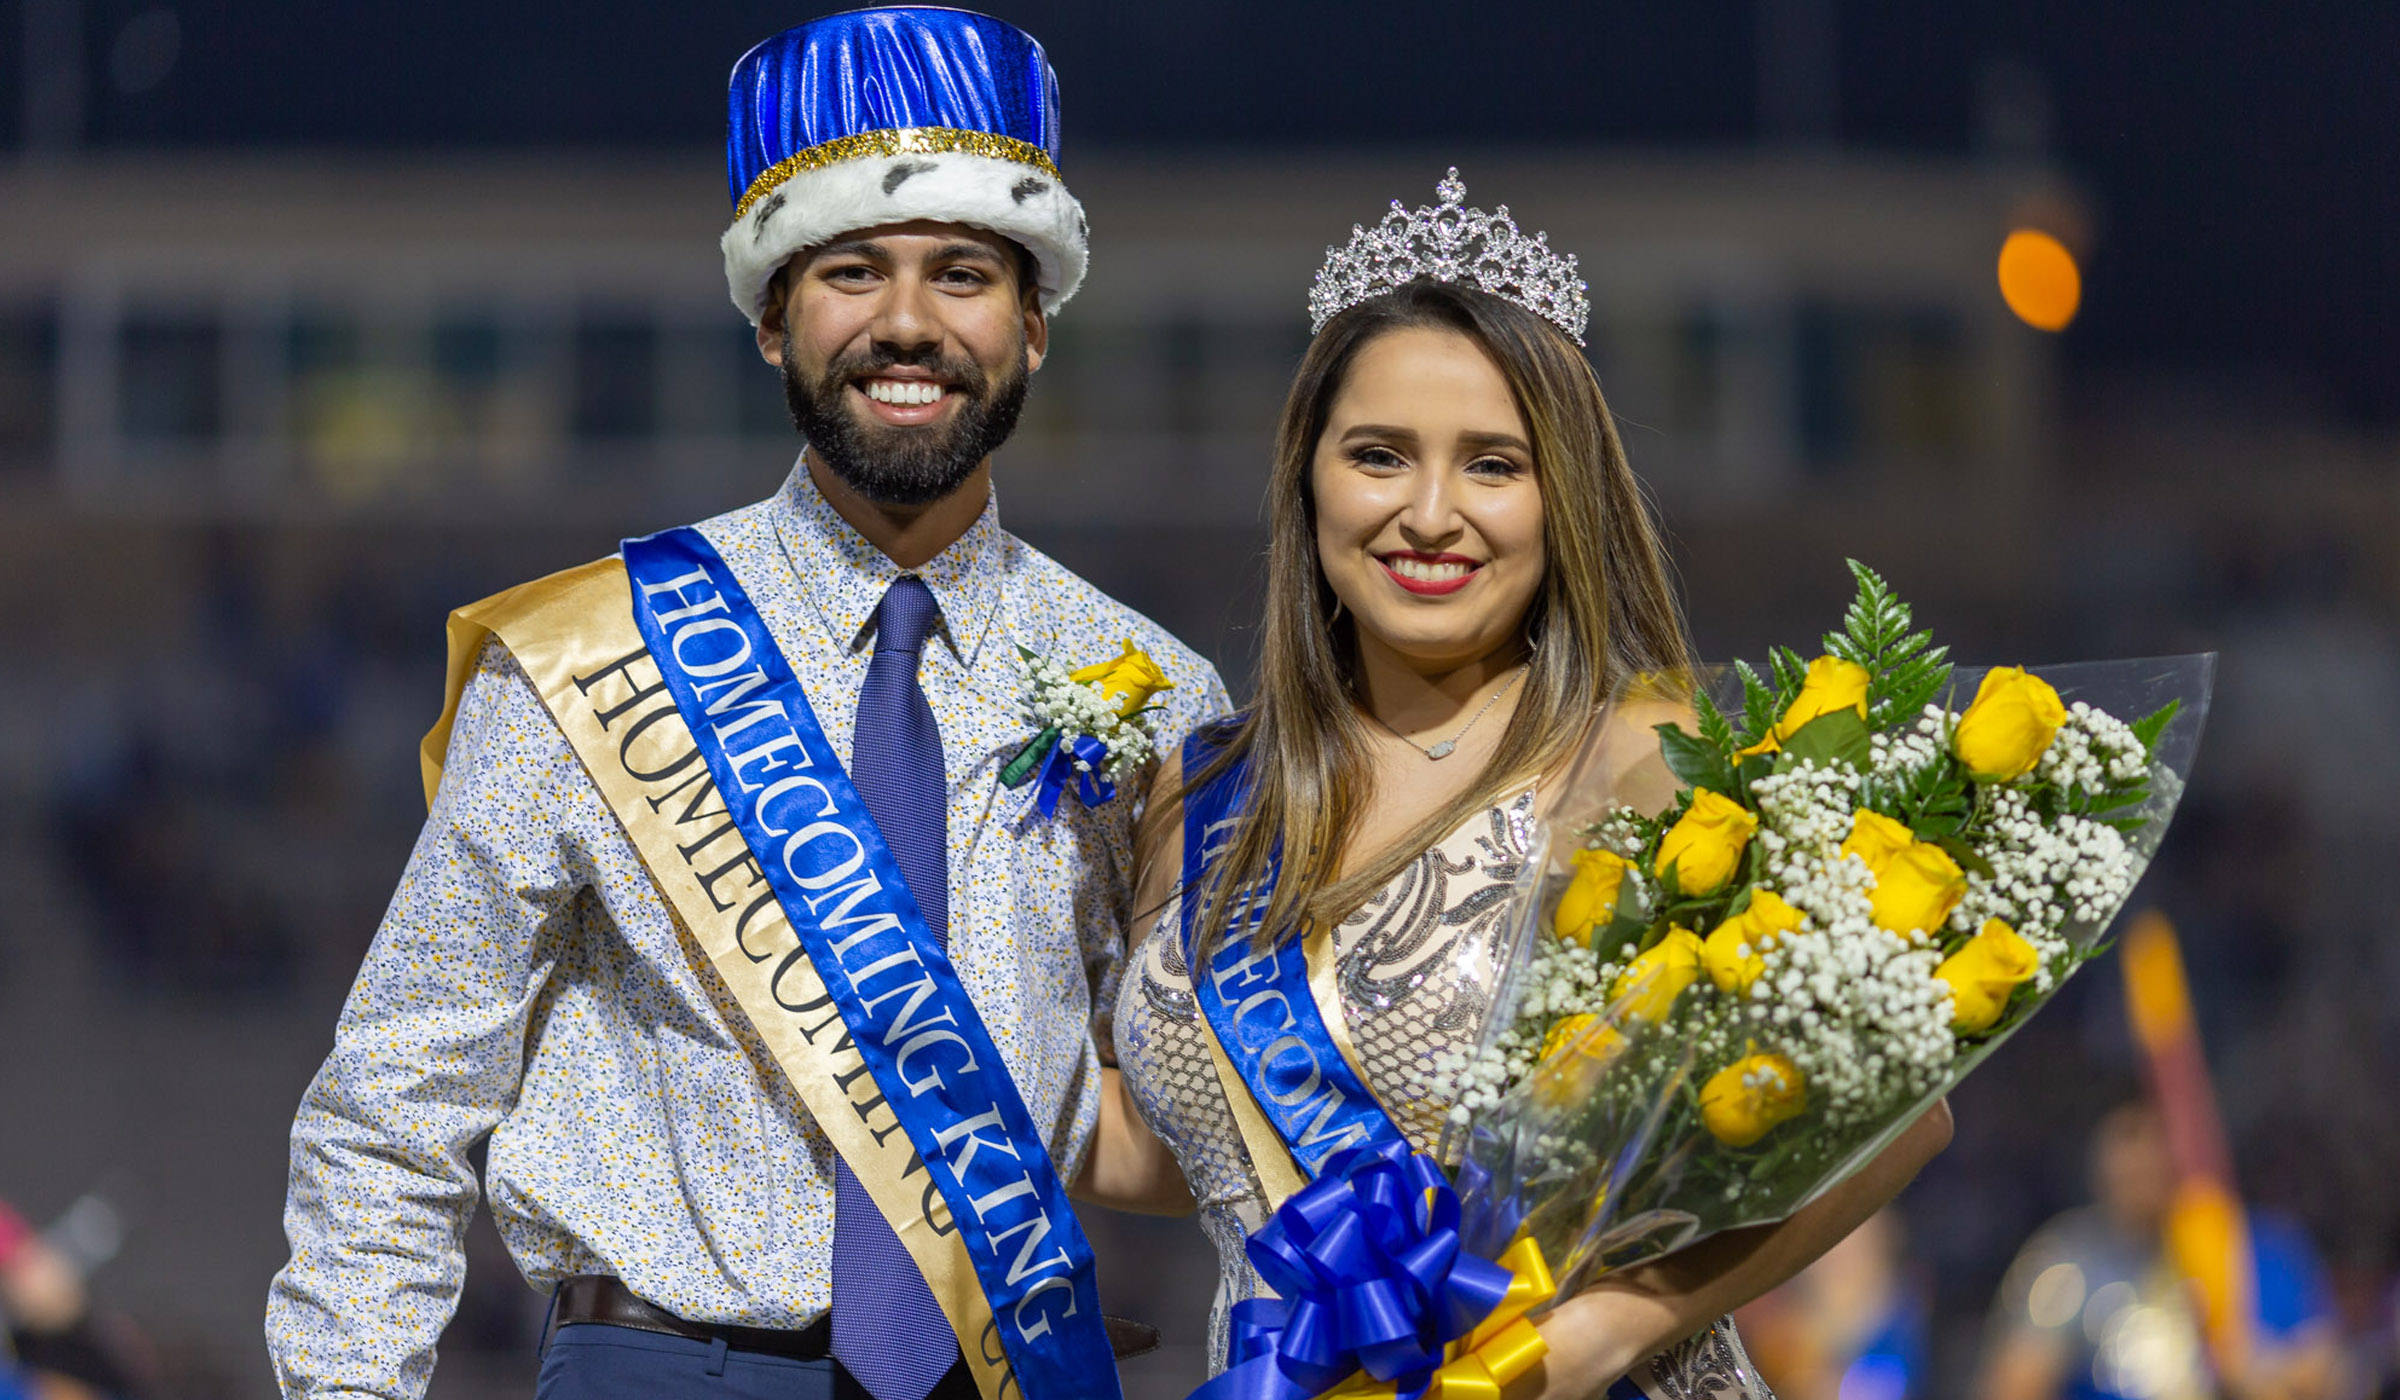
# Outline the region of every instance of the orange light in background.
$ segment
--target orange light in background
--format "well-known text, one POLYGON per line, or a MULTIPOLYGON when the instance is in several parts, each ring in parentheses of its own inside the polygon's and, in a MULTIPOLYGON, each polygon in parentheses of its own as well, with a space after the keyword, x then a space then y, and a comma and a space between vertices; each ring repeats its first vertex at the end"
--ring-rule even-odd
POLYGON ((1997 273, 2001 293, 2008 306, 2023 321, 2039 330, 2062 331, 2074 318, 2080 305, 2081 283, 2079 270, 2071 252, 2056 237, 2036 229, 2019 229, 2009 234, 2000 250, 1997 273))

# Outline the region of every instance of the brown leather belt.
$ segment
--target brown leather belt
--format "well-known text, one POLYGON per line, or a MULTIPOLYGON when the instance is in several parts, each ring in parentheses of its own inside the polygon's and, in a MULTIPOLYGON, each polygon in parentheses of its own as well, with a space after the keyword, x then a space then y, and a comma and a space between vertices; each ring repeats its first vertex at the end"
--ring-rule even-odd
POLYGON ((722 1341, 730 1348, 799 1359, 820 1359, 829 1355, 831 1328, 829 1314, 801 1329, 787 1330, 689 1321, 641 1299, 611 1275, 581 1275, 562 1281, 555 1295, 555 1325, 559 1327, 588 1323, 613 1325, 705 1342, 722 1341))
MULTIPOLYGON (((555 1296, 555 1327, 591 1323, 613 1325, 705 1342, 723 1341, 728 1348, 800 1359, 822 1359, 830 1354, 831 1327, 829 1314, 801 1329, 785 1330, 689 1321, 641 1299, 611 1275, 578 1275, 561 1282, 555 1296)), ((1103 1318, 1114 1353, 1120 1360, 1156 1349, 1160 1342, 1156 1328, 1114 1316, 1103 1318)))

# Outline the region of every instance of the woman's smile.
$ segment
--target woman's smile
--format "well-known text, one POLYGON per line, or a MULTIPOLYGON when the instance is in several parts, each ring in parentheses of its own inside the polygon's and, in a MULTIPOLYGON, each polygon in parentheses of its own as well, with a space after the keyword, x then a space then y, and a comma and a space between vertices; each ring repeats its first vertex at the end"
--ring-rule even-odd
POLYGON ((1395 584, 1411 593, 1422 596, 1445 596, 1466 587, 1482 567, 1482 562, 1463 555, 1447 553, 1435 554, 1418 551, 1396 551, 1379 556, 1379 560, 1395 584))

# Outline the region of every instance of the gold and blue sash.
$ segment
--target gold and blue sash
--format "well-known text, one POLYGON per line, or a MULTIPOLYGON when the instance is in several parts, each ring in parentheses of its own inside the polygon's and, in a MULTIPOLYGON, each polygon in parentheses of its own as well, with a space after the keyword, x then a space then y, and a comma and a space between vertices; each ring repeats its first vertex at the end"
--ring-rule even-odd
MULTIPOLYGON (((1529 1315, 1552 1301, 1556 1289, 1539 1245, 1494 1221, 1490 1207, 1467 1229, 1460 1197, 1478 1193, 1481 1180, 1457 1189, 1434 1159, 1416 1151, 1367 1087, 1341 1024, 1330 929, 1260 943, 1261 922, 1280 874, 1280 844, 1254 884, 1212 896, 1230 901, 1226 934, 1204 964, 1196 954, 1198 916, 1210 874, 1249 800, 1246 763, 1237 761, 1184 794, 1183 937, 1203 1033, 1272 1214, 1246 1241, 1246 1253, 1271 1293, 1234 1304, 1228 1319, 1227 1368, 1194 1394, 1191 1400, 1493 1400, 1541 1361, 1548 1348, 1529 1315)), ((1204 730, 1186 740, 1182 772, 1200 775, 1214 757, 1218 735, 1204 730)), ((1641 1392, 1620 1383, 1607 1400, 1641 1400, 1641 1392)))
MULTIPOLYGON (((1330 1002, 1330 932, 1263 940, 1259 926, 1280 874, 1280 845, 1261 876, 1244 890, 1221 892, 1230 909, 1223 937, 1202 965, 1196 945, 1198 918, 1211 867, 1239 823, 1248 794, 1246 763, 1237 763, 1184 795, 1182 927, 1187 966, 1214 1057, 1235 1082, 1225 1087, 1273 1206, 1347 1150, 1408 1143, 1366 1085, 1332 1022, 1340 1008, 1330 1002), (1272 1131, 1272 1145, 1257 1140, 1260 1122, 1272 1131)), ((1209 736, 1195 733, 1183 747, 1183 772, 1200 774, 1216 752, 1209 736)))
POLYGON ((626 542, 622 554, 464 608, 452 618, 450 703, 424 748, 428 797, 438 782, 458 699, 486 635, 497 635, 519 661, 634 844, 677 922, 709 958, 778 1067, 890 1222, 943 1306, 984 1400, 1119 1395, 1116 1371, 1099 1308, 1092 1256, 1031 1114, 793 674, 729 567, 696 531, 680 530, 626 542))

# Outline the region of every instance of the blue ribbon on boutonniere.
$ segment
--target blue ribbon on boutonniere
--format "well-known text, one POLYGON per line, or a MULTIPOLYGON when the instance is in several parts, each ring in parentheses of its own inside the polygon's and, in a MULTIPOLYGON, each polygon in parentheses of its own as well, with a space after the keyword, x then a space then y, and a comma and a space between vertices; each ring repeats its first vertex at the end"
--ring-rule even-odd
POLYGON ((1072 786, 1086 808, 1095 808, 1115 797, 1115 786, 1100 774, 1108 755, 1106 747, 1097 739, 1088 735, 1077 735, 1054 742, 1038 773, 1035 802, 1044 818, 1053 817, 1061 795, 1072 786))
POLYGON ((1229 1369, 1194 1393, 1193 1400, 1303 1400, 1326 1394, 1399 1397, 1497 1392, 1499 1385, 1538 1358, 1543 1348, 1523 1314, 1552 1294, 1547 1269, 1531 1240, 1519 1241, 1498 1264, 1469 1252, 1460 1244, 1460 1200, 1436 1162, 1399 1141, 1341 1153, 1316 1181, 1290 1198, 1247 1242, 1252 1265, 1279 1298, 1246 1300, 1232 1308, 1229 1369), (1491 1365, 1502 1350, 1517 1354, 1514 1364, 1491 1365))
POLYGON ((1071 671, 1019 643, 1017 650, 1026 670, 1025 707, 1041 728, 1003 767, 998 778, 1005 788, 1018 788, 1039 779, 1034 802, 1044 819, 1054 817, 1061 795, 1072 788, 1089 809, 1112 800, 1117 791, 1107 771, 1137 769, 1155 754, 1155 737, 1148 716, 1161 707, 1148 703, 1157 692, 1174 688, 1156 662, 1128 638, 1120 655, 1071 671))

